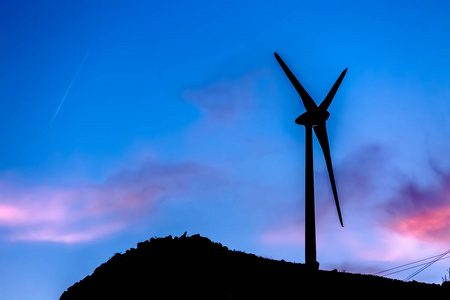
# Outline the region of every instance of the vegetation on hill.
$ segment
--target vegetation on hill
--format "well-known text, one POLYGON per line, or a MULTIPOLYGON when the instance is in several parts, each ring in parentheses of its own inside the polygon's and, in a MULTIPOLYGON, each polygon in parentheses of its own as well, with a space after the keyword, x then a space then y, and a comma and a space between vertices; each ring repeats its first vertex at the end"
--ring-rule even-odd
POLYGON ((185 234, 180 237, 153 238, 138 245, 122 254, 116 254, 107 262, 98 267, 93 273, 67 289, 59 300, 122 299, 307 299, 335 297, 345 297, 345 299, 409 299, 436 298, 445 294, 450 290, 444 286, 414 282, 406 282, 368 275, 345 273, 334 271, 309 271, 304 265, 268 259, 237 251, 232 251, 218 243, 213 243, 207 238, 196 235, 189 237, 185 234))

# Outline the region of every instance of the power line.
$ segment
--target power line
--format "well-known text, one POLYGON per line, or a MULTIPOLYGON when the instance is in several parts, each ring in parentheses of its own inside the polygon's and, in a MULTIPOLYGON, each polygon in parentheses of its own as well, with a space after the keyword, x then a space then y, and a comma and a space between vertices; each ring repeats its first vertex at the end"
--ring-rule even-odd
POLYGON ((422 266, 424 266, 423 267, 416 271, 405 279, 405 281, 407 281, 411 279, 418 274, 436 262, 440 260, 446 259, 450 257, 445 257, 446 255, 450 253, 450 249, 446 251, 446 252, 426 258, 422 259, 409 263, 405 264, 392 268, 382 271, 377 272, 371 274, 374 275, 387 276, 415 268, 422 266), (432 259, 434 260, 420 264, 416 264, 425 261, 429 260, 432 259), (394 271, 393 270, 399 269, 402 268, 401 270, 394 271), (379 275, 387 272, 389 273, 382 275, 379 275), (392 271, 394 272, 390 272, 388 271, 392 271), (406 266, 411 266, 409 267, 406 266), (406 268, 403 267, 408 267, 406 268))
POLYGON ((405 279, 405 281, 407 281, 411 279, 418 274, 433 264, 437 261, 442 259, 443 257, 449 253, 450 253, 450 249, 449 249, 441 255, 436 258, 427 264, 423 267, 412 274, 405 279))
MULTIPOLYGON (((424 263, 410 267, 396 271, 386 274, 382 275, 383 276, 387 276, 398 273, 403 272, 407 270, 413 269, 427 264, 430 262, 426 262, 428 263, 424 263)), ((449 257, 445 257, 438 260, 440 260, 446 259, 450 258, 450 255, 449 257)))
MULTIPOLYGON (((407 266, 411 265, 437 257, 443 255, 441 254, 437 255, 422 259, 409 263, 405 264, 395 267, 381 271, 379 271, 371 274, 374 275, 378 275, 397 269, 407 266)), ((405 270, 417 267, 422 265, 424 264, 421 264, 419 265, 404 269, 405 270)), ((403 270, 399 271, 393 272, 396 273, 403 271, 403 270)), ((385 274, 384 276, 391 274, 394 274, 392 273, 388 273, 390 274, 385 274)))

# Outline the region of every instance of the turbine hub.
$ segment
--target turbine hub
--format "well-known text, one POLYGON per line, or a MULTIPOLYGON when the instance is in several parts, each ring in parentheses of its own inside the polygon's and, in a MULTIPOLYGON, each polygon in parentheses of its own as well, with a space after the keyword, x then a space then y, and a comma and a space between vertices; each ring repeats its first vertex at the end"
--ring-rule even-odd
POLYGON ((296 124, 307 126, 314 126, 325 123, 328 118, 330 114, 328 111, 318 108, 317 110, 311 111, 307 111, 298 117, 295 121, 296 124))

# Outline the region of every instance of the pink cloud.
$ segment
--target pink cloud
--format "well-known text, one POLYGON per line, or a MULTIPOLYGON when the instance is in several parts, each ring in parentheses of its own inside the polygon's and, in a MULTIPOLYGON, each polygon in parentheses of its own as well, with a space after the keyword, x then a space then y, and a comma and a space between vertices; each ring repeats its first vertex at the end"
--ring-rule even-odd
POLYGON ((438 207, 434 209, 413 215, 404 217, 394 221, 389 226, 390 229, 399 233, 417 238, 418 239, 431 242, 442 243, 446 243, 450 237, 450 206, 445 206, 441 207, 438 207))
POLYGON ((1 182, 0 185, 4 187, 0 193, 0 227, 7 228, 10 240, 39 241, 46 241, 70 243, 91 241, 100 237, 111 235, 124 229, 128 226, 151 212, 161 198, 184 194, 188 194, 191 188, 196 186, 197 181, 208 181, 204 178, 212 179, 211 170, 197 164, 189 163, 172 164, 159 162, 147 159, 134 168, 123 168, 109 177, 101 184, 76 183, 69 186, 54 186, 47 184, 30 187, 18 182, 1 182))
POLYGON ((0 205, 0 224, 18 224, 26 222, 27 218, 27 213, 19 208, 9 205, 0 205))
POLYGON ((39 226, 39 227, 26 230, 21 230, 12 236, 10 240, 17 241, 42 241, 49 242, 72 243, 88 242, 112 234, 125 228, 127 224, 116 222, 109 222, 111 223, 98 224, 88 230, 66 229, 60 229, 54 226, 39 226))
POLYGON ((386 228, 395 232, 415 238, 419 240, 440 244, 447 243, 450 236, 450 176, 442 172, 437 172, 437 178, 435 186, 422 187, 412 182, 407 182, 399 191, 398 195, 389 201, 384 207, 385 210, 388 214, 388 220, 385 224, 386 228))

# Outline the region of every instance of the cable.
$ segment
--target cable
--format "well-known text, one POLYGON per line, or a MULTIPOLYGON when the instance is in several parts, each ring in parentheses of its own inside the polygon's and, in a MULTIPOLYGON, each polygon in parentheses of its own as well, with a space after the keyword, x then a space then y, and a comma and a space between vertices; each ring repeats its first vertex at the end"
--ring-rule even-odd
POLYGON ((407 281, 411 279, 418 274, 433 264, 437 261, 441 260, 446 255, 449 253, 450 253, 450 249, 448 250, 437 258, 430 262, 426 265, 406 278, 405 281, 407 281))
MULTIPOLYGON (((442 255, 443 254, 438 254, 440 255, 437 255, 426 258, 416 261, 402 265, 392 268, 386 270, 373 273, 371 274, 374 275, 378 275, 382 273, 389 272, 389 271, 404 267, 410 265, 427 260, 437 257, 442 255)), ((413 268, 418 266, 413 266, 415 267, 410 267, 413 268)), ((411 268, 406 268, 409 269, 411 268)), ((389 274, 384 274, 387 275, 389 274)), ((398 272, 400 272, 399 270, 398 272)), ((395 273, 397 273, 396 271, 395 273)), ((390 274, 392 274, 391 272, 390 274)))
POLYGON ((386 276, 394 274, 422 266, 424 266, 406 278, 405 281, 409 280, 430 266, 437 261, 450 258, 450 257, 445 257, 449 252, 450 254, 450 249, 446 251, 446 252, 426 258, 422 259, 409 263, 405 264, 392 268, 386 270, 373 273, 371 274, 374 275, 378 275, 384 273, 401 268, 404 268, 403 269, 385 274, 379 276, 386 276), (417 263, 428 260, 435 258, 432 261, 416 265, 417 263), (410 267, 406 268, 402 267, 410 266, 410 265, 415 265, 410 267))
MULTIPOLYGON (((429 262, 425 263, 424 263, 410 267, 396 271, 386 274, 382 275, 383 276, 387 276, 398 273, 403 272, 407 270, 413 269, 418 267, 421 266, 428 264, 429 262)), ((448 259, 450 258, 450 256, 442 258, 439 260, 448 259)))
POLYGON ((427 264, 423 267, 412 274, 405 279, 405 281, 407 281, 411 279, 418 274, 430 266, 437 261, 441 259, 446 255, 449 253, 450 253, 450 249, 449 249, 437 258, 436 258, 427 264))

